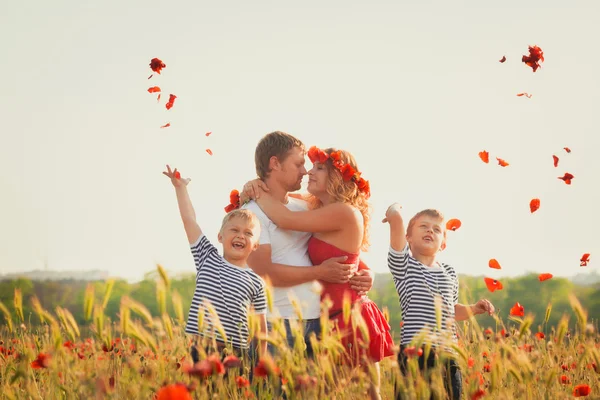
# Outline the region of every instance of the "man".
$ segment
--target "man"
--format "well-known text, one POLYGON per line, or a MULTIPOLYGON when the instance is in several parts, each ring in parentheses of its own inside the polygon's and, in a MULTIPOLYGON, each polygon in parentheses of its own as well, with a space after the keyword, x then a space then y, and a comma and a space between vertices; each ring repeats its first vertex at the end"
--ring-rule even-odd
MULTIPOLYGON (((319 265, 313 266, 308 255, 308 241, 312 233, 284 230, 279 228, 266 216, 255 202, 251 201, 243 207, 254 212, 261 224, 261 232, 258 249, 252 253, 248 259, 248 264, 255 272, 264 277, 268 276, 273 286, 273 304, 276 311, 284 321, 286 328, 288 345, 292 347, 294 343, 289 320, 297 318, 291 299, 297 299, 301 308, 305 342, 308 356, 312 358, 313 352, 309 337, 314 332, 318 337, 321 331, 320 320, 320 298, 317 280, 321 280, 334 283, 344 283, 350 281, 354 290, 365 293, 372 287, 373 277, 369 271, 356 272, 351 265, 343 263, 347 257, 334 257, 319 265)), ((284 132, 276 131, 264 136, 257 145, 255 153, 255 162, 258 178, 265 183, 271 195, 278 199, 291 211, 303 211, 309 209, 306 201, 287 195, 300 189, 302 180, 307 173, 305 166, 305 146, 300 140, 284 132)), ((250 183, 244 186, 244 192, 254 198, 254 191, 250 183)))

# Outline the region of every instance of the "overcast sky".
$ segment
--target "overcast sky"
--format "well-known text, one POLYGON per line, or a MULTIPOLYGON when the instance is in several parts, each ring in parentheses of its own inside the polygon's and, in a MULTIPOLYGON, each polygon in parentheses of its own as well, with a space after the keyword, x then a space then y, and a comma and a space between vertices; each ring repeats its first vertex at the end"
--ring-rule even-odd
POLYGON ((0 43, 2 49, 0 107, 2 118, 0 157, 0 274, 46 267, 57 270, 108 270, 111 275, 138 280, 158 262, 173 273, 195 271, 179 215, 174 190, 162 173, 167 162, 192 179, 189 189, 201 227, 214 243, 230 190, 255 177, 254 147, 263 135, 277 129, 293 134, 310 146, 343 148, 352 151, 372 189, 372 247, 363 257, 376 272, 387 272, 388 226, 380 222, 389 203, 401 202, 406 220, 423 208, 438 208, 450 218, 460 218, 464 225, 450 236, 442 259, 453 264, 459 273, 495 277, 516 276, 530 271, 567 277, 583 271, 578 262, 583 253, 591 253, 590 270, 600 255, 600 169, 597 113, 600 105, 599 1, 507 1, 496 4, 473 1, 369 1, 259 1, 247 2, 183 1, 57 1, 47 2, 4 2, 0 8, 0 43), (530 44, 542 47, 546 60, 535 74, 520 60, 530 44), (150 58, 160 57, 168 67, 148 80, 150 58), (156 84, 164 90, 160 104, 147 88, 156 84), (534 214, 529 213, 529 200, 540 197, 542 207, 534 214), (571 187, 556 178, 567 172, 575 176, 571 187), (178 97, 170 111, 163 107, 171 92, 178 97), (504 269, 490 270, 488 259, 496 257, 504 269), (484 164, 477 156, 484 149, 490 152, 490 164, 484 164), (506 169, 496 165, 495 156, 511 163, 506 169), (552 154, 561 157, 557 169, 552 164, 552 154), (534 95, 530 98, 515 96, 522 91, 534 95), (171 128, 158 128, 169 121, 171 128))

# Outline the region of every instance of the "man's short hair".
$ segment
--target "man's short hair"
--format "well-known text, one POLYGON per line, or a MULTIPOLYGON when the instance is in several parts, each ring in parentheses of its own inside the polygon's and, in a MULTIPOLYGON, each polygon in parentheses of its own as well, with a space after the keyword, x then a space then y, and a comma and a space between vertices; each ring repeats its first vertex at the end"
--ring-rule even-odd
POLYGON ((305 151, 305 146, 300 140, 289 134, 279 131, 274 131, 264 136, 259 142, 255 151, 255 165, 258 178, 263 180, 268 177, 271 171, 269 167, 271 157, 276 156, 280 162, 284 161, 294 147, 298 147, 305 151))

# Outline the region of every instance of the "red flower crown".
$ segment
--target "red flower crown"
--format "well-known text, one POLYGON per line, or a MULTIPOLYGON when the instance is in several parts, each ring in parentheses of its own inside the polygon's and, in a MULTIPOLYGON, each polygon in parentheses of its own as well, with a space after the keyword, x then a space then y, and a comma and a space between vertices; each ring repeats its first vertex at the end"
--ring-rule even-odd
POLYGON ((308 157, 314 164, 315 162, 324 163, 329 159, 331 159, 332 165, 341 173, 344 180, 354 182, 357 186, 359 191, 365 194, 366 198, 370 198, 370 186, 368 181, 361 177, 361 172, 356 170, 348 163, 344 163, 341 159, 341 151, 336 151, 329 154, 313 145, 308 152, 308 157))

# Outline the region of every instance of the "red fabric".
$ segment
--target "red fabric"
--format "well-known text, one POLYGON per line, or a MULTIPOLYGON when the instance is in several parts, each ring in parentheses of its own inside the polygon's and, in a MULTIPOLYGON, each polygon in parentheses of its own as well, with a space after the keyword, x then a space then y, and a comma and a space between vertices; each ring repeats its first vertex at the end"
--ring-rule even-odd
MULTIPOLYGON (((365 355, 374 363, 386 357, 394 355, 392 338, 390 334, 391 328, 384 316, 375 303, 366 296, 359 296, 355 290, 351 289, 350 283, 336 284, 321 281, 323 288, 321 295, 321 300, 329 297, 333 304, 330 310, 330 319, 336 327, 335 329, 343 333, 342 342, 347 351, 350 362, 357 365, 365 355), (344 293, 348 294, 352 305, 358 302, 361 308, 361 314, 367 326, 369 335, 369 341, 367 344, 357 326, 353 331, 351 320, 348 327, 344 322, 342 311, 343 307, 344 293)), ((359 253, 349 253, 319 239, 312 236, 308 243, 308 252, 313 264, 317 265, 332 257, 347 256, 345 263, 358 265, 359 269, 363 269, 359 263, 359 253)))

